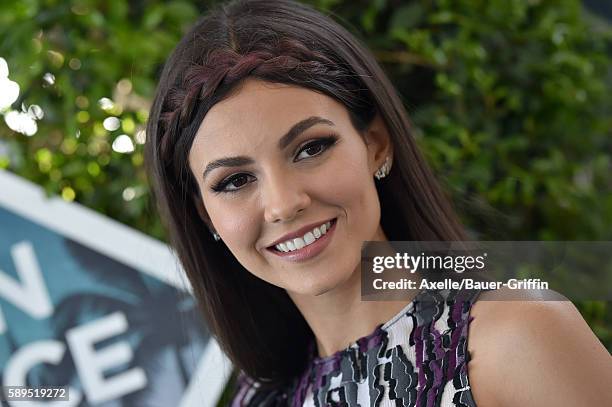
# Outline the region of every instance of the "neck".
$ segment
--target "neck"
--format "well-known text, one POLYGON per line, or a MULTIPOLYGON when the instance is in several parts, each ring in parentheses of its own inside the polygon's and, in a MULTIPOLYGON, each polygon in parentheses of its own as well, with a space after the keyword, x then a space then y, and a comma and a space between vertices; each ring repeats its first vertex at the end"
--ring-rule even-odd
POLYGON ((344 349, 359 339, 372 333, 378 325, 385 323, 402 310, 413 298, 405 298, 400 301, 361 301, 361 290, 360 265, 358 265, 347 281, 329 291, 319 295, 306 295, 287 292, 304 317, 315 335, 319 357, 326 357, 344 349))

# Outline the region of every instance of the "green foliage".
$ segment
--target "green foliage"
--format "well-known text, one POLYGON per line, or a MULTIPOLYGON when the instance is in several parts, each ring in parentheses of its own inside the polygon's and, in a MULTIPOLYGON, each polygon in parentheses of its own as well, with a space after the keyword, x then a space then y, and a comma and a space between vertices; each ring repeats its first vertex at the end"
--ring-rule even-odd
MULTIPOLYGON (((368 44, 391 77, 412 116, 416 136, 436 172, 446 184, 464 219, 479 240, 612 240, 612 103, 610 59, 612 32, 609 26, 585 12, 577 0, 477 0, 377 1, 315 0, 309 2, 335 15, 368 44)), ((46 114, 38 123, 38 132, 30 137, 16 133, 0 122, 0 166, 44 186, 47 191, 84 204, 160 239, 165 235, 151 206, 142 164, 142 132, 161 65, 186 28, 205 10, 199 1, 163 1, 91 0, 85 1, 27 0, 4 5, 0 18, 0 56, 8 61, 11 79, 22 87, 14 108, 38 104, 46 114), (113 150, 112 145, 122 133, 131 139, 135 150, 125 154, 113 150), (107 117, 118 117, 120 128, 107 131, 103 124, 107 117), (56 77, 53 85, 43 79, 47 72, 56 77), (113 104, 98 102, 108 97, 113 104)), ((576 304, 602 341, 612 350, 612 315, 604 302, 583 302, 576 304)))
POLYGON ((150 101, 155 88, 158 71, 181 34, 196 18, 198 11, 194 5, 186 1, 160 2, 140 2, 137 7, 126 0, 100 0, 78 1, 31 0, 5 4, 0 15, 0 56, 7 60, 10 71, 9 78, 21 86, 20 98, 13 106, 38 104, 44 111, 44 118, 38 121, 38 132, 30 137, 10 131, 4 123, 0 124, 0 134, 7 154, 0 158, 0 165, 45 187, 48 192, 61 194, 67 200, 74 200, 159 238, 163 237, 162 227, 151 209, 143 168, 142 142, 150 101), (132 153, 119 153, 110 147, 121 134, 129 136, 135 149, 132 153), (121 126, 112 132, 104 128, 103 121, 109 117, 118 117, 121 126), (99 101, 104 98, 114 101, 105 105, 99 101))

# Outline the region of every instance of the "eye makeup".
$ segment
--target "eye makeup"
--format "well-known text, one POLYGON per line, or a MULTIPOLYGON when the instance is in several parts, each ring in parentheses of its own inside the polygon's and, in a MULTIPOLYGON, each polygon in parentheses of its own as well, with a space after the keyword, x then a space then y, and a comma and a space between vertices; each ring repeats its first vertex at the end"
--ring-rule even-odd
MULTIPOLYGON (((326 153, 328 149, 334 145, 339 139, 338 135, 330 134, 330 135, 313 139, 308 141, 298 148, 294 162, 298 162, 307 159, 313 159, 326 153), (300 159, 297 158, 305 152, 309 155, 300 159)), ((216 183, 210 187, 211 191, 216 194, 223 193, 233 193, 241 190, 249 182, 241 182, 239 186, 234 183, 239 180, 244 180, 250 177, 254 178, 251 174, 245 173, 237 173, 231 175, 216 183), (227 186, 232 186, 235 188, 228 189, 227 186)))

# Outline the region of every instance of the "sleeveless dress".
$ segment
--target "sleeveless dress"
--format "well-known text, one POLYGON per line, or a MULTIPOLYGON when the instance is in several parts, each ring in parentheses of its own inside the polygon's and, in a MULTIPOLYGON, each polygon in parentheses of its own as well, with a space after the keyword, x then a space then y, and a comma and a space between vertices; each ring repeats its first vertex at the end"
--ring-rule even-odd
POLYGON ((470 358, 467 346, 468 325, 474 319, 469 315, 471 307, 481 292, 477 290, 423 290, 399 313, 387 322, 379 326, 369 335, 361 338, 347 348, 327 357, 321 358, 316 356, 313 343, 310 349, 310 362, 305 372, 286 387, 280 389, 266 390, 259 388, 259 384, 242 373, 238 376, 238 387, 231 406, 289 406, 293 407, 312 406, 320 407, 325 406, 361 407, 374 406, 447 407, 452 406, 475 407, 467 374, 467 364, 470 358))

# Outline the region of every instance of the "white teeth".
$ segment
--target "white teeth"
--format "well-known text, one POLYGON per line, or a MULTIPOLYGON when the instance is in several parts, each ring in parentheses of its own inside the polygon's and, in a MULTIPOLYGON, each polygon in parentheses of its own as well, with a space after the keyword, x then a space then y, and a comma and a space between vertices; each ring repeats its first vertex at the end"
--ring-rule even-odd
POLYGON ((312 232, 308 232, 304 237, 305 244, 308 245, 312 243, 316 240, 312 232))
POLYGON ((306 245, 305 241, 301 238, 295 238, 293 241, 295 246, 298 250, 306 246, 306 245))
POLYGON ((316 227, 311 231, 307 232, 303 237, 299 238, 292 239, 282 243, 276 245, 275 248, 280 251, 284 252, 288 252, 300 249, 315 242, 319 238, 327 233, 327 232, 331 227, 331 221, 330 221, 318 227, 316 227))
POLYGON ((287 247, 289 250, 290 251, 296 250, 296 247, 293 241, 287 241, 286 243, 287 247))

